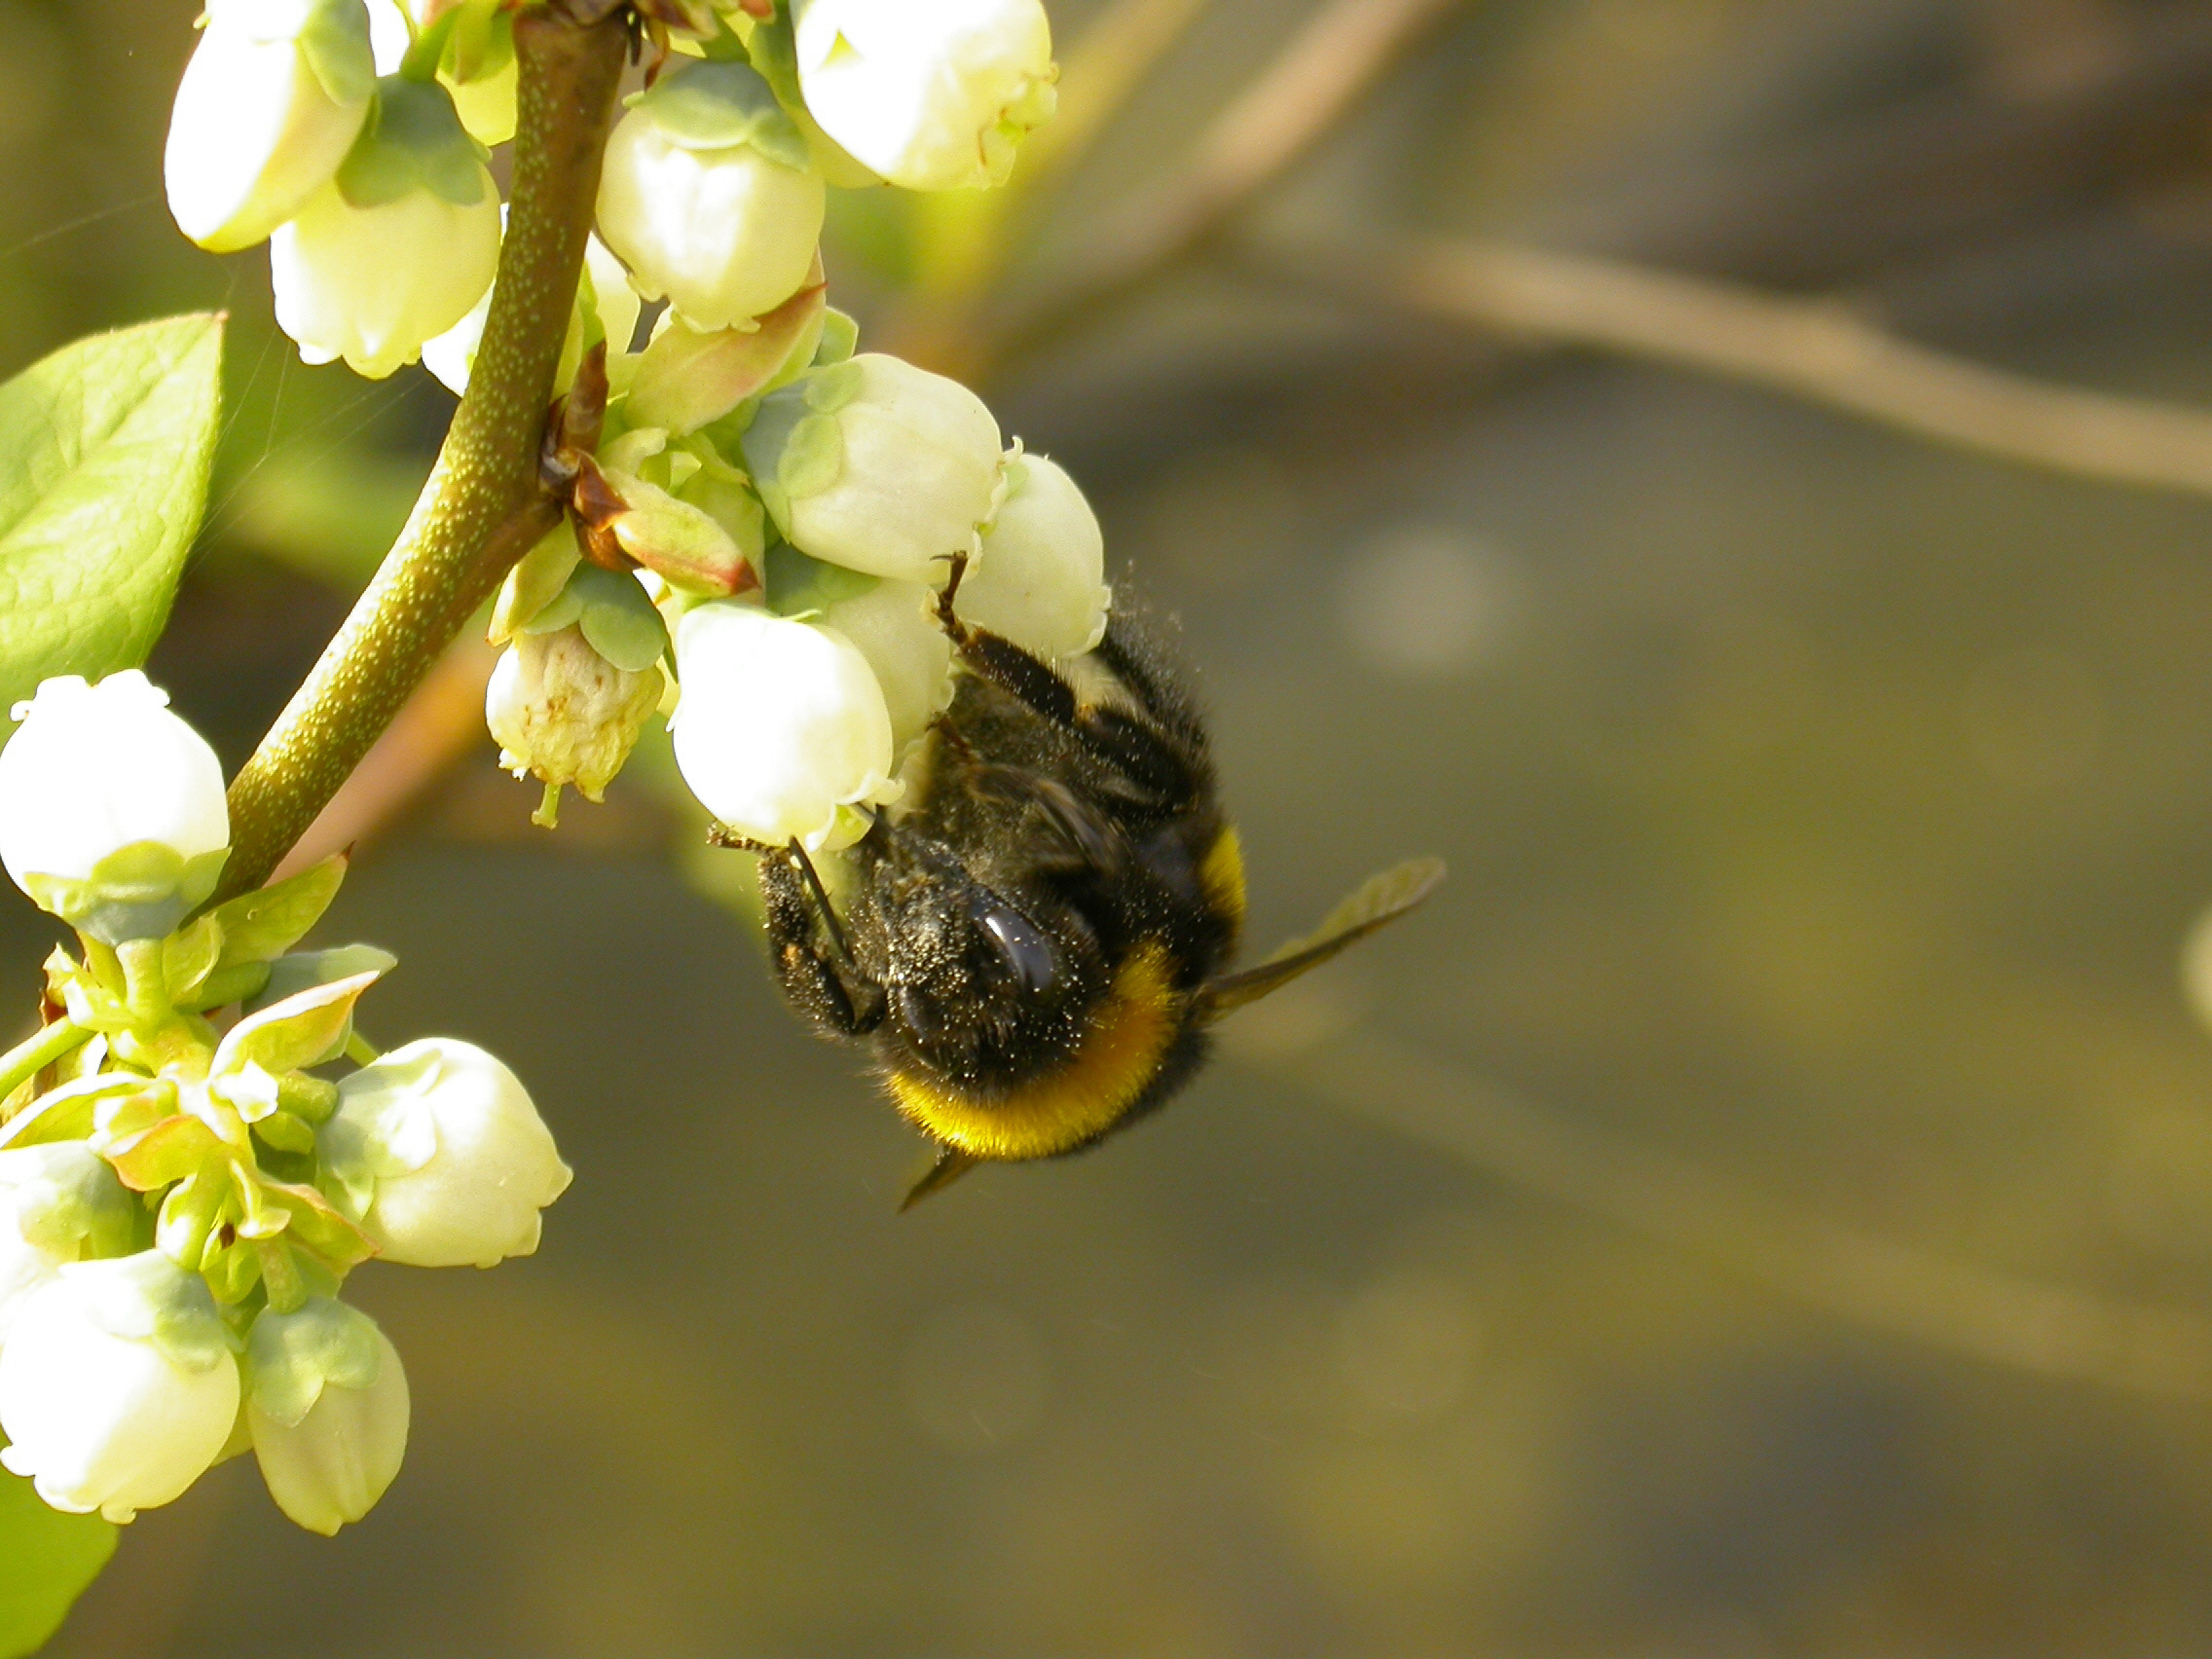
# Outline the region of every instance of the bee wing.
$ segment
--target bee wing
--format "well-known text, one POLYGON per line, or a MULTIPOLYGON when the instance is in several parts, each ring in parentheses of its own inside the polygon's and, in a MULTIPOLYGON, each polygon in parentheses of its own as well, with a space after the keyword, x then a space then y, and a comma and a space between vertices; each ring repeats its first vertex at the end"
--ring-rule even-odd
POLYGON ((1368 878, 1331 911, 1314 934, 1290 941, 1254 967, 1213 978, 1202 990, 1202 1018, 1214 1020, 1274 990, 1420 903, 1444 878, 1445 865, 1441 859, 1426 857, 1411 860, 1368 878))
POLYGON ((949 1146, 940 1146, 934 1162, 908 1188, 899 1206, 902 1213, 957 1180, 983 1160, 949 1146))

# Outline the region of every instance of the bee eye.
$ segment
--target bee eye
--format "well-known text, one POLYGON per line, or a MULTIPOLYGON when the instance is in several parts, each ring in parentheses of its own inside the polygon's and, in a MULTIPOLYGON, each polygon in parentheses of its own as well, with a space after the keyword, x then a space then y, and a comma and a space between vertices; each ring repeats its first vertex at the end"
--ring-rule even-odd
POLYGON ((1026 988, 1035 991, 1044 989, 1053 981, 1056 967, 1053 950, 1049 940, 1021 914, 1004 906, 993 906, 980 917, 981 927, 994 940, 1026 988))

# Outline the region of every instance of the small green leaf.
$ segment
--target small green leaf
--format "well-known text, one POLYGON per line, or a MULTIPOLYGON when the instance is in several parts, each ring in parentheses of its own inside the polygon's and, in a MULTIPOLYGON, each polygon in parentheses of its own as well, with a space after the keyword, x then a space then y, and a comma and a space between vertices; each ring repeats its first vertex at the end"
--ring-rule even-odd
POLYGON ((313 5, 296 39, 296 45, 328 99, 343 108, 365 102, 373 93, 376 76, 369 19, 362 7, 328 3, 313 5))
POLYGON ((858 342, 858 323, 852 316, 834 308, 828 308, 825 313, 824 329, 813 359, 816 367, 832 366, 849 360, 856 350, 858 342))
POLYGON ((0 1659, 18 1659, 42 1647, 57 1628, 75 1601, 94 1579, 115 1550, 119 1529, 94 1515, 64 1514, 48 1507, 35 1493, 29 1479, 0 1475, 0 1659))
POLYGON ((603 657, 625 672, 644 673, 672 650, 665 622, 637 580, 591 566, 581 566, 573 579, 592 578, 578 621, 584 639, 603 657))
POLYGON ((209 1065, 210 1076, 218 1081, 257 1064, 273 1076, 320 1062, 346 1040, 354 1002, 381 977, 381 970, 371 970, 298 993, 244 1016, 224 1035, 209 1065))
POLYGON ((168 937, 163 942, 163 978, 171 999, 181 1005, 201 988, 216 965, 225 943, 221 923, 213 916, 203 916, 168 937))
POLYGON ((82 340, 52 354, 0 387, 0 737, 13 729, 8 710, 50 676, 74 673, 92 680, 141 663, 166 620, 177 580, 203 513, 219 417, 222 316, 195 313, 82 340))
POLYGON ((314 925, 337 894, 347 871, 348 858, 338 853, 286 879, 230 901, 213 911, 212 918, 220 926, 223 944, 218 966, 227 968, 249 962, 270 960, 286 952, 314 925))
POLYGON ((303 991, 360 974, 387 974, 397 966, 397 957, 387 951, 358 943, 315 951, 290 953, 276 960, 263 986, 247 999, 243 1011, 250 1015, 303 991))
POLYGON ((145 1130, 113 1143, 105 1154, 123 1184, 136 1192, 154 1192, 198 1174, 203 1167, 221 1164, 229 1153, 203 1121, 182 1113, 168 1116, 145 1130))

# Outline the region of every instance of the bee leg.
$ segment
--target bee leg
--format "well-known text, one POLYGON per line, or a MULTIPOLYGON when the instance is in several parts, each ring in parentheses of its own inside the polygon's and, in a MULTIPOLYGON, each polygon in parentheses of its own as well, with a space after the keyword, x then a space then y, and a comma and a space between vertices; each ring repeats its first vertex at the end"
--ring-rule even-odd
POLYGON ((1111 670, 1116 679, 1140 708, 1163 728, 1174 734, 1191 753, 1203 754, 1207 746, 1203 723, 1190 697, 1177 684, 1172 675, 1118 614, 1111 617, 1093 654, 1111 670))
POLYGON ((872 1032, 884 1016, 884 990, 860 969, 816 871, 802 850, 794 844, 780 857, 764 858, 759 870, 774 969, 787 999, 821 1030, 834 1036, 861 1037, 872 1032))
POLYGON ((952 606, 967 563, 966 554, 951 557, 952 574, 937 601, 937 617, 967 668, 1022 702, 1044 719, 1073 735, 1095 755, 1148 793, 1166 797, 1187 793, 1194 783, 1182 747, 1166 742, 1142 722, 1116 709, 1081 707, 1072 687, 1046 662, 1006 638, 971 624, 957 615, 952 606))

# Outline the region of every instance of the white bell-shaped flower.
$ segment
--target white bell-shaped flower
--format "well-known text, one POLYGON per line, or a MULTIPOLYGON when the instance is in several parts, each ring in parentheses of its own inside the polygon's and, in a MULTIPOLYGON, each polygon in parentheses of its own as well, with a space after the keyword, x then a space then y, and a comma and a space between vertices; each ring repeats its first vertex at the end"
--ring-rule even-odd
POLYGON ((882 691, 866 656, 836 631, 774 616, 750 605, 722 600, 686 611, 675 633, 682 695, 673 723, 676 761, 692 793, 729 830, 777 847, 796 839, 812 851, 851 837, 855 818, 840 809, 889 801, 898 797, 891 722, 882 691))
POLYGON ((240 1379, 228 1335, 204 1281, 153 1250, 135 1256, 64 1265, 55 1280, 26 1298, 0 1351, 0 1423, 11 1443, 0 1455, 0 1465, 33 1480, 40 1496, 58 1510, 100 1513, 114 1523, 176 1498, 215 1460, 233 1431, 240 1400, 240 1379))
POLYGON ((762 499, 791 543, 814 557, 868 573, 942 587, 952 554, 976 554, 1004 489, 1000 428, 983 402, 960 384, 883 353, 864 353, 806 375, 766 396, 741 444, 762 499))
POLYGON ((676 313, 700 331, 745 325, 783 303, 808 280, 824 218, 826 191, 803 138, 760 76, 744 63, 693 62, 663 76, 620 120, 606 146, 597 209, 599 234, 629 269, 631 284, 646 299, 667 298, 676 313))
POLYGON ((0 1151, 0 1342, 4 1340, 26 1297, 57 1276, 60 1268, 85 1256, 120 1249, 127 1245, 136 1205, 109 1165, 83 1141, 68 1141, 0 1151))
POLYGON ((229 826, 220 762, 203 739, 166 707, 167 697, 138 671, 129 669, 92 684, 76 675, 45 680, 33 699, 12 711, 21 724, 0 752, 0 859, 12 878, 45 909, 110 942, 165 934, 211 893, 229 849, 229 826))
POLYGON ((423 1267, 492 1266, 506 1257, 533 1254, 540 1238, 540 1211, 568 1188, 571 1175, 526 1089, 510 1069, 483 1049, 457 1039, 431 1038, 409 1043, 341 1080, 339 1108, 316 1132, 323 1167, 344 1206, 376 1243, 384 1260, 423 1267))
POLYGON ((853 157, 894 184, 920 191, 981 187, 1005 182, 1021 137, 1053 114, 1056 97, 1050 27, 1042 0, 797 0, 795 35, 799 80, 807 107, 826 133, 853 157))
POLYGON ((166 147, 165 175, 170 211, 186 237, 213 251, 235 251, 265 240, 336 174, 368 116, 375 79, 364 0, 209 0, 204 29, 178 88, 166 147))
POLYGON ((498 763, 519 776, 529 773, 547 785, 576 787, 590 801, 599 802, 608 784, 620 770, 662 694, 662 676, 650 664, 636 672, 615 664, 594 647, 580 627, 573 624, 553 631, 518 634, 498 662, 486 691, 486 717, 490 733, 502 746, 498 763))
POLYGON ((277 1506, 299 1526, 327 1536, 368 1514, 394 1479, 403 1460, 410 1419, 410 1392, 397 1350, 370 1317, 332 1298, 313 1297, 291 1312, 264 1311, 256 1318, 248 1343, 246 1423, 264 1479, 277 1506))
POLYGON ((366 378, 383 378, 419 357, 424 343, 455 327, 484 296, 497 271, 500 227, 498 195, 442 87, 392 76, 380 81, 375 115, 333 182, 319 190, 271 240, 271 268, 277 320, 310 364, 342 359, 366 378))
POLYGON ((952 701, 955 686, 953 645, 936 615, 937 594, 918 583, 885 579, 875 583, 865 592, 825 605, 817 620, 844 637, 866 656, 883 695, 891 725, 895 753, 902 755, 952 701))
POLYGON ((1098 520, 1065 469, 1044 457, 1016 456, 1008 458, 1006 495, 990 531, 983 536, 980 562, 966 573, 956 599, 959 615, 1045 658, 1064 658, 1091 650, 1103 636, 1112 593, 1104 579, 1104 542, 1098 520))

